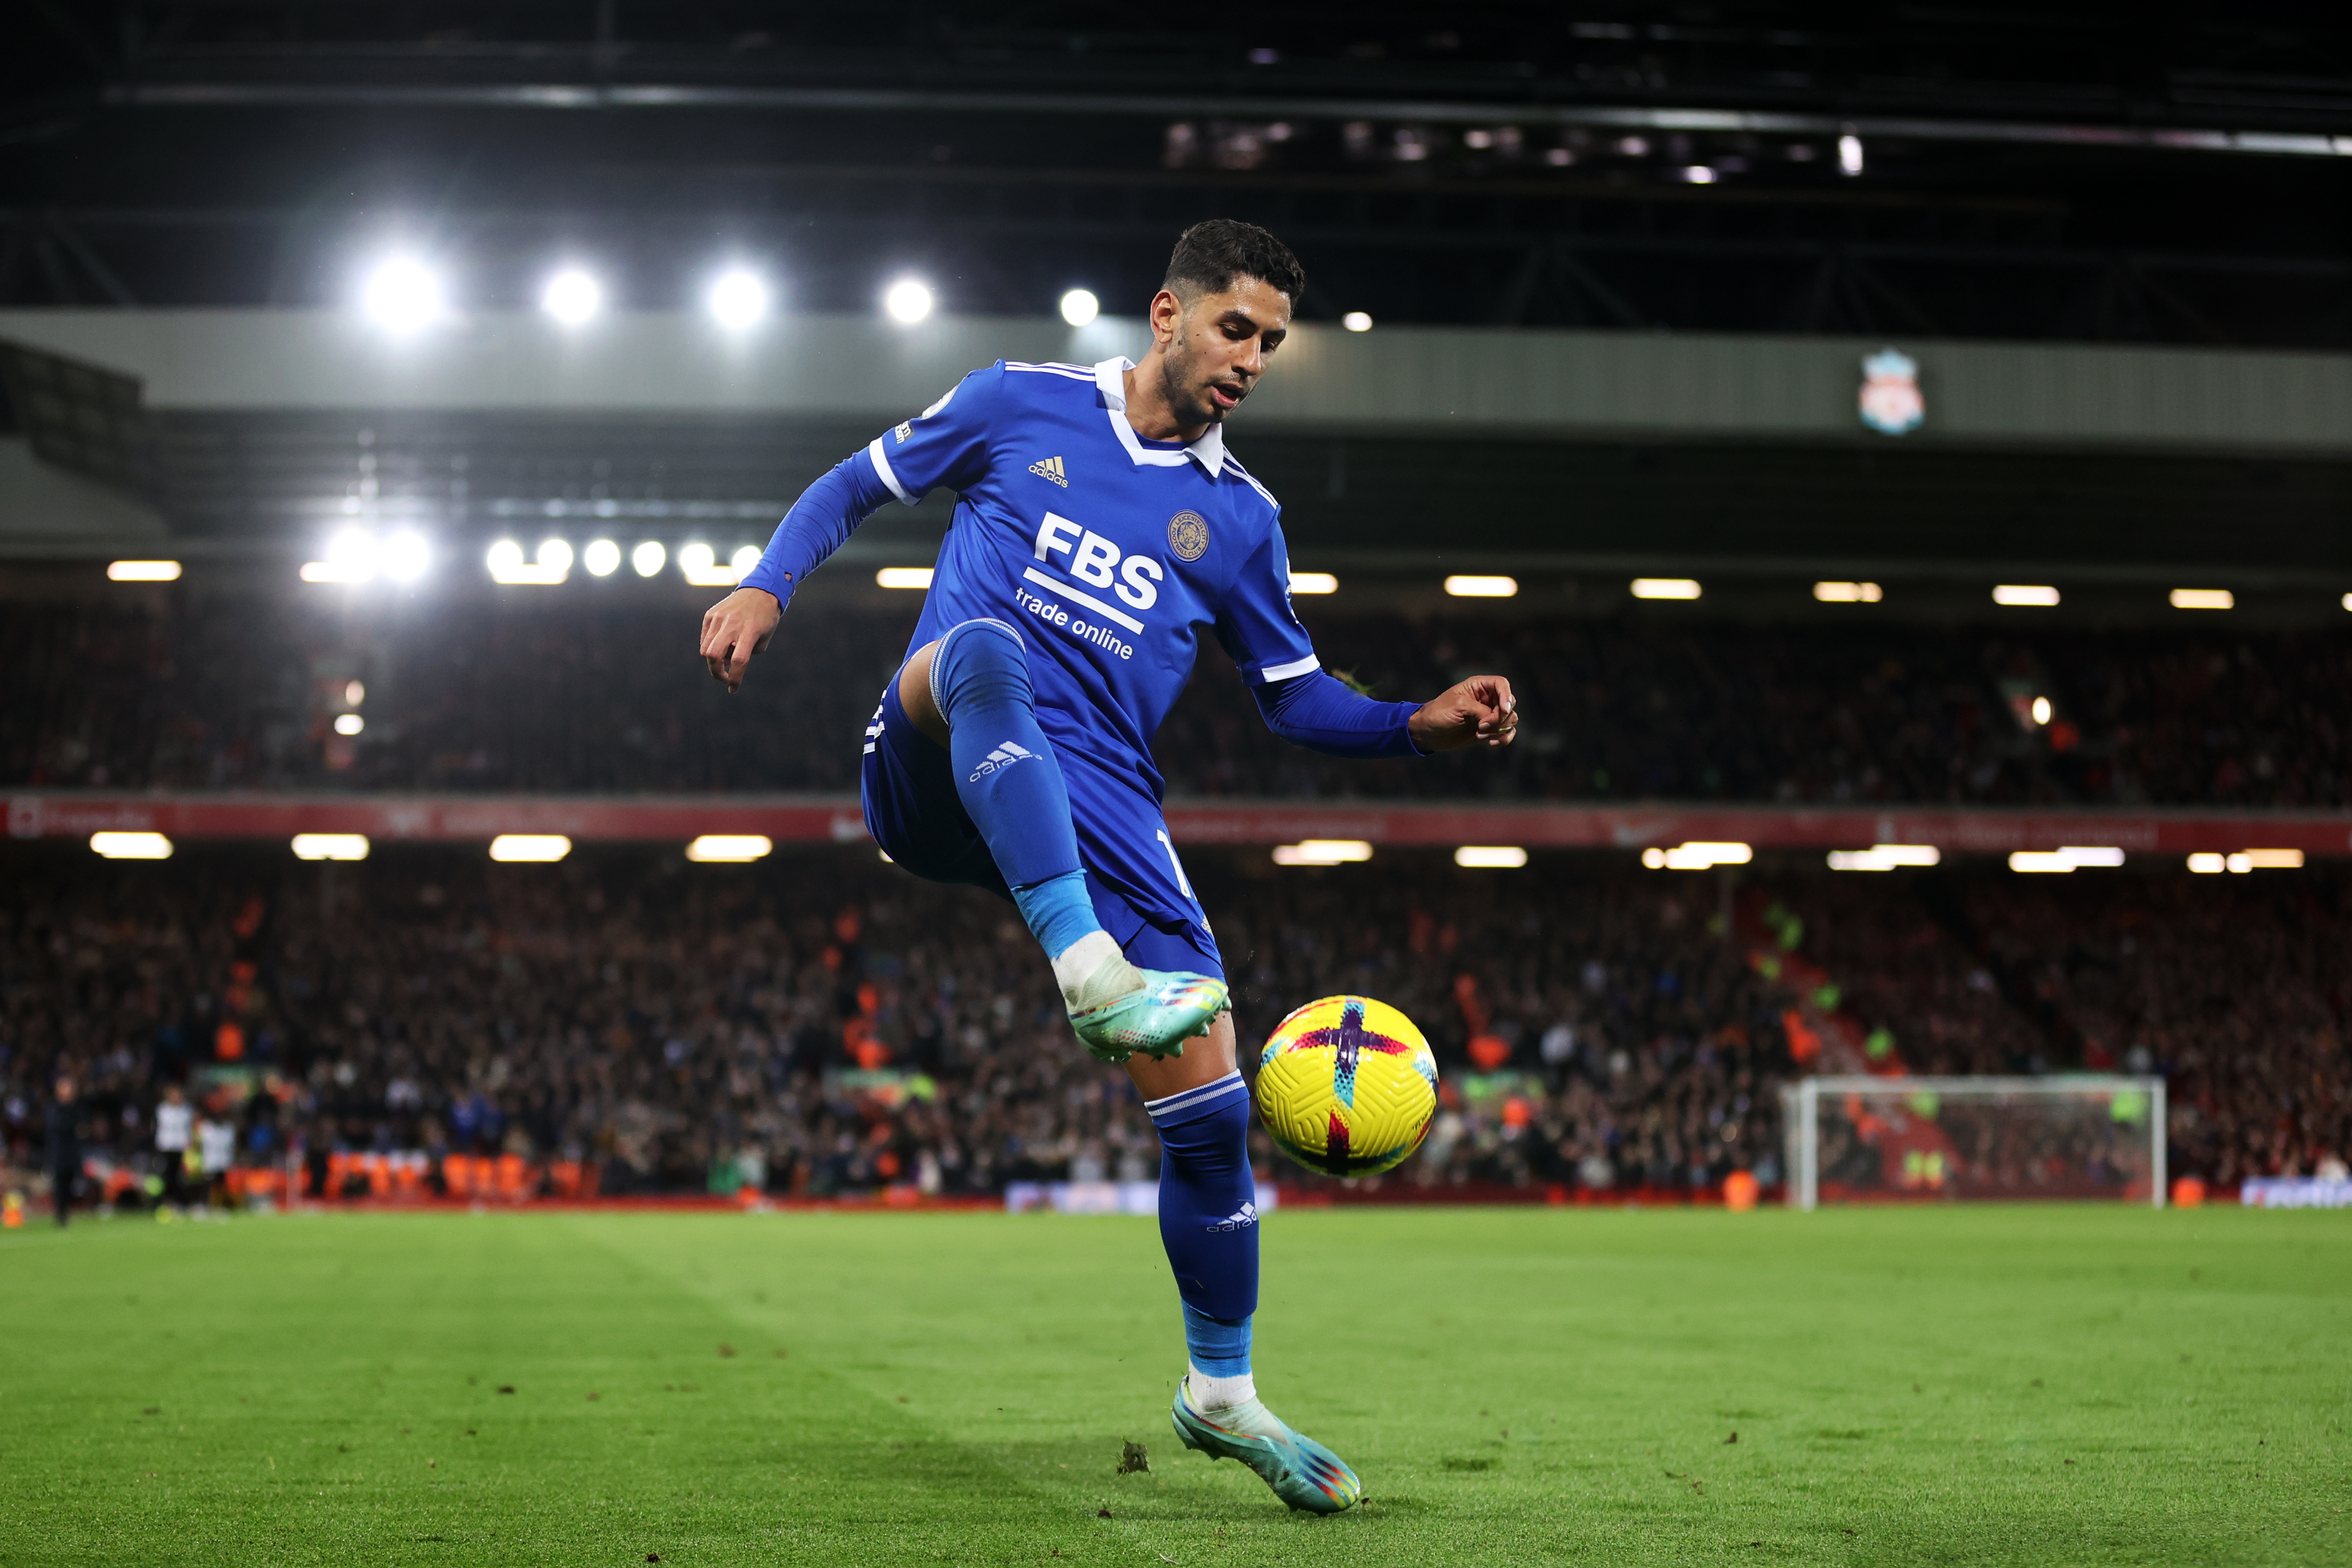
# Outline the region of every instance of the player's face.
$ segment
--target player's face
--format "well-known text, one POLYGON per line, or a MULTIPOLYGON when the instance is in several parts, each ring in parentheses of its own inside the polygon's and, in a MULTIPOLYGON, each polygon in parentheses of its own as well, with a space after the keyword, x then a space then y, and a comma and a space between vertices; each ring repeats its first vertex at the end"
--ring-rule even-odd
POLYGON ((1237 277, 1229 289, 1198 296, 1186 303, 1165 290, 1154 303, 1154 326, 1162 338, 1166 399, 1180 425, 1188 428, 1221 421, 1245 398, 1265 369, 1267 360, 1286 336, 1292 302, 1260 278, 1237 277))

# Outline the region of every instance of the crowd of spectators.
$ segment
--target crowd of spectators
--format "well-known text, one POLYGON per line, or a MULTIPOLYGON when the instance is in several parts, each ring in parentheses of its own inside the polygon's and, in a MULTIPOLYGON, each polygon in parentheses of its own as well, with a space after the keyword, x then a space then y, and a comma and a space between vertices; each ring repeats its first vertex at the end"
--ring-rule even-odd
MULTIPOLYGON (((1157 1174, 1157 1145, 1126 1077, 1087 1058, 1070 1037, 1047 972, 1010 908, 978 893, 916 883, 853 851, 823 851, 725 873, 634 852, 525 871, 435 852, 296 873, 226 852, 88 878, 62 862, 17 867, 0 925, 5 1129, 18 1165, 32 1166, 44 1089, 61 1072, 80 1082, 92 1143, 125 1158, 149 1138, 163 1085, 184 1082, 210 1114, 232 1116, 247 1162, 334 1148, 522 1154, 593 1164, 604 1192, 700 1189, 752 1173, 772 1192, 814 1196, 908 1184, 919 1192, 989 1194, 1017 1179, 1143 1179, 1157 1174)), ((1211 856, 1196 873, 1218 909, 1244 1036, 1259 1039, 1292 1006, 1340 988, 1379 993, 1423 1023, 1454 1091, 1409 1181, 1703 1186, 1774 1154, 1774 1091, 1785 1068, 1768 989, 1687 901, 1694 890, 1635 877, 1524 879, 1501 901, 1447 865, 1303 877, 1211 856)))
MULTIPOLYGON (((850 848, 784 852, 752 867, 702 867, 648 851, 581 852, 556 867, 495 866, 473 852, 403 849, 358 865, 297 866, 248 851, 194 851, 166 863, 91 866, 45 845, 11 849, 0 913, 0 1137, 19 1173, 38 1168, 60 1076, 79 1086, 74 1125, 95 1166, 214 1188, 232 1166, 300 1166, 320 1191, 339 1154, 417 1152, 434 1174, 458 1154, 587 1171, 602 1194, 760 1189, 778 1196, 992 1194, 1018 1179, 1142 1180, 1157 1173, 1157 1145, 1131 1087, 1075 1045, 1045 969, 1010 907, 974 891, 922 884, 850 848), (159 1159, 156 1133, 181 1093, 175 1142, 196 1157, 159 1159)), ((2344 1051, 2344 879, 2321 870, 2216 882, 2130 873, 2028 881, 1991 870, 1873 878, 1760 865, 1735 902, 1714 878, 1643 872, 1603 856, 1558 856, 1526 873, 1471 873, 1412 854, 1326 871, 1279 870, 1253 852, 1191 856, 1227 957, 1244 1055, 1290 1008, 1334 991, 1380 995, 1422 1024, 1442 1061, 1446 1096, 1423 1148, 1391 1186, 1558 1192, 1690 1191, 1746 1169, 1769 1184, 1780 1176, 1780 1092, 1825 1011, 1853 1021, 1914 1071, 2035 1071, 2089 1066, 2161 1071, 2174 1085, 2174 1168, 2218 1180, 2314 1169, 2352 1146, 2352 1082, 2344 1051)), ((1319 1185, 1260 1143, 1256 1159, 1290 1183, 1319 1185)))
MULTIPOLYGON (((2352 643, 2320 632, 1971 632, 1897 624, 1759 627, 1717 619, 1436 617, 1412 621, 1308 605, 1323 660, 1386 699, 1431 695, 1468 672, 1511 677, 1527 719, 1521 744, 1506 752, 1364 764, 1327 759, 1279 743, 1261 726, 1231 664, 1213 644, 1157 744, 1172 794, 1250 796, 1493 796, 1534 799, 2343 806, 2352 800, 2352 643)), ((0 626, 13 699, 0 716, 0 782, 68 787, 652 791, 854 790, 860 733, 910 636, 914 613, 800 605, 741 694, 729 698, 695 659, 693 606, 341 601, 298 606, 279 598, 189 592, 142 606, 38 602, 14 606, 0 626), (333 724, 355 710, 364 729, 343 737, 333 724)))

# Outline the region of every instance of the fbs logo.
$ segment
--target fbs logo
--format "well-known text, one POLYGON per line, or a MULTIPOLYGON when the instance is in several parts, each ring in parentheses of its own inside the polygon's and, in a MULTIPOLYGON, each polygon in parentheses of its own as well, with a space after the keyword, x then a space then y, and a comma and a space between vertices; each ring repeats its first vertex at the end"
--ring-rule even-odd
POLYGON ((1045 478, 1063 488, 1068 488, 1068 482, 1065 471, 1063 458, 1057 455, 1042 460, 1030 465, 1029 472, 1045 478))
POLYGON ((1207 1226, 1206 1230, 1213 1233, 1230 1233, 1255 1226, 1258 1222, 1258 1214, 1254 1202, 1244 1201, 1236 1212, 1228 1218, 1207 1226))
POLYGON ((1006 741, 989 752, 979 767, 969 777, 969 781, 976 782, 983 777, 1024 759, 1034 759, 1034 754, 1015 742, 1006 741))

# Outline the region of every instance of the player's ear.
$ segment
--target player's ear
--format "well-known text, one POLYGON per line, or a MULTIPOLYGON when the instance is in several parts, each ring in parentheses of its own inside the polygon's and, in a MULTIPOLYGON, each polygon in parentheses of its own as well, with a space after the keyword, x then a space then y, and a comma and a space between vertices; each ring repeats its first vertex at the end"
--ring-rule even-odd
POLYGON ((1173 341, 1178 335, 1185 307, 1182 298, 1172 290, 1164 287, 1156 294, 1150 309, 1150 319, 1156 342, 1163 345, 1173 341))

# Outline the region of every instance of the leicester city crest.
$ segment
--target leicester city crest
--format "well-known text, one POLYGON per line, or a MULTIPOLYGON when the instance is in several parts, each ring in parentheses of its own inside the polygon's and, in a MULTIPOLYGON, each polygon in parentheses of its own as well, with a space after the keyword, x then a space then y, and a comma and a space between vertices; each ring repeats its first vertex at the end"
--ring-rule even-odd
POLYGON ((1890 435, 1902 435, 1920 426, 1924 419, 1924 400, 1917 380, 1917 364, 1911 357, 1889 347, 1863 359, 1864 379, 1858 396, 1858 410, 1862 421, 1868 428, 1890 435))
POLYGON ((1176 513, 1169 521, 1167 531, 1168 545, 1172 554, 1187 563, 1199 560, 1209 546, 1209 530, 1205 519, 1190 509, 1176 513))

